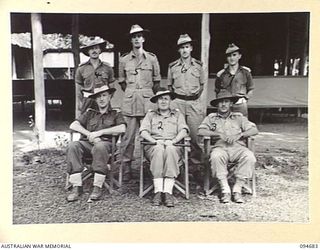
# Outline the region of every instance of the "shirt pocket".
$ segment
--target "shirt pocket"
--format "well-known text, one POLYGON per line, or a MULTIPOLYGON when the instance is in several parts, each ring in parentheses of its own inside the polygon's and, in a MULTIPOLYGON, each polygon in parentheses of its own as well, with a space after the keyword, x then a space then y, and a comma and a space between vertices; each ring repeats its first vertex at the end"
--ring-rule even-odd
POLYGON ((95 131, 96 131, 98 125, 98 121, 94 119, 93 119, 89 121, 88 124, 88 129, 90 132, 95 131))
POLYGON ((200 86, 200 73, 199 69, 193 69, 191 72, 191 78, 190 85, 191 91, 194 90, 198 90, 200 86))
POLYGON ((174 89, 175 88, 179 88, 183 87, 183 76, 180 70, 179 69, 175 69, 172 74, 173 82, 174 89))
POLYGON ((126 82, 130 84, 135 83, 137 73, 135 68, 133 67, 127 67, 125 68, 126 76, 126 82))
POLYGON ((174 118, 170 118, 168 119, 167 119, 165 128, 166 132, 166 136, 167 135, 171 137, 175 137, 178 133, 178 124, 176 119, 174 118))
POLYGON ((234 134, 233 135, 241 133, 242 130, 241 129, 240 125, 237 124, 236 121, 234 122, 232 122, 230 126, 230 134, 234 134))
POLYGON ((141 73, 141 75, 140 79, 142 83, 148 83, 152 82, 152 74, 153 70, 152 65, 148 63, 143 63, 145 64, 142 64, 140 69, 141 73))

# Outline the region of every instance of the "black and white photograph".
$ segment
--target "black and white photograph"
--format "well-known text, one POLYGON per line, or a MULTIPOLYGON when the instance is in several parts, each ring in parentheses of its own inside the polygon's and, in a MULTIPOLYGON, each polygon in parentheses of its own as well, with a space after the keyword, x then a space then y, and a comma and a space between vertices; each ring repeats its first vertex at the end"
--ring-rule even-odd
POLYGON ((13 163, 12 170, 12 221, 14 225, 37 224, 135 222, 216 222, 309 223, 308 104, 310 12, 192 13, 56 13, 10 12, 11 46, 13 163))

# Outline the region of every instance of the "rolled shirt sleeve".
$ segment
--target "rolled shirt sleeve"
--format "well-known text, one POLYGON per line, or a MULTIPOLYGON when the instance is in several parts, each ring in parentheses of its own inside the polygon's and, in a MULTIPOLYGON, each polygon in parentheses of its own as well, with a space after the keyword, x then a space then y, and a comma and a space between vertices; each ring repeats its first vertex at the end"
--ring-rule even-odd
POLYGON ((242 131, 246 131, 252 128, 256 128, 256 124, 248 120, 248 118, 244 116, 241 116, 241 127, 242 131))
POLYGON ((123 124, 127 125, 122 114, 123 113, 117 112, 117 114, 115 120, 116 125, 120 125, 123 124))
POLYGON ((252 76, 250 72, 247 72, 247 85, 246 83, 247 88, 247 92, 249 92, 249 91, 254 89, 254 82, 252 76))
POLYGON ((173 80, 171 68, 169 66, 168 70, 167 79, 167 86, 172 86, 173 84, 173 80))
POLYGON ((142 121, 141 124, 139 131, 140 135, 142 131, 146 131, 150 133, 151 135, 151 114, 152 113, 148 112, 142 121))
POLYGON ((86 111, 77 118, 76 117, 76 121, 78 121, 83 127, 87 129, 88 119, 89 119, 88 116, 88 112, 86 111))
POLYGON ((209 116, 205 117, 203 121, 201 123, 198 128, 198 130, 200 129, 204 129, 213 130, 213 128, 212 128, 209 116))
POLYGON ((203 67, 204 66, 201 66, 200 71, 200 85, 204 85, 205 81, 206 81, 205 77, 205 73, 203 67))
POLYGON ((84 84, 84 80, 81 73, 81 69, 78 67, 75 74, 75 83, 80 85, 83 86, 84 84))
POLYGON ((185 129, 189 135, 190 130, 189 132, 189 127, 187 125, 184 117, 182 113, 179 112, 178 119, 178 133, 183 129, 185 129))

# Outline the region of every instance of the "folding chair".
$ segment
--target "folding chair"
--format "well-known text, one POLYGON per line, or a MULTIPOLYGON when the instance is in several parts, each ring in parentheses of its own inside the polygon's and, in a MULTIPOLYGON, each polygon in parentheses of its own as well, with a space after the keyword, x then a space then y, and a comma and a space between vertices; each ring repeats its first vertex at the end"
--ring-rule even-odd
MULTIPOLYGON (((174 185, 175 188, 184 195, 186 199, 189 199, 190 192, 189 189, 189 174, 188 157, 188 153, 190 150, 190 138, 188 137, 182 141, 175 144, 173 145, 176 146, 183 147, 184 161, 184 183, 182 183, 178 180, 176 178, 174 185)), ((145 141, 141 141, 140 143, 141 147, 141 159, 140 172, 139 193, 139 197, 141 198, 151 191, 154 187, 153 183, 149 184, 146 188, 145 186, 144 181, 144 158, 145 160, 144 151, 144 146, 149 145, 155 145, 157 144, 145 141)))
MULTIPOLYGON (((210 156, 210 147, 212 144, 213 146, 216 141, 212 138, 208 136, 203 136, 204 142, 204 153, 207 158, 205 162, 204 186, 204 191, 205 195, 209 195, 215 191, 219 188, 219 184, 217 182, 212 185, 212 187, 209 186, 211 185, 210 180, 212 179, 211 174, 211 168, 209 160, 210 156)), ((251 178, 247 179, 245 184, 243 188, 245 189, 247 194, 248 193, 250 194, 254 197, 256 197, 256 179, 255 168, 253 168, 253 173, 251 178)), ((227 178, 229 180, 234 177, 234 171, 237 164, 238 163, 230 162, 228 164, 229 173, 227 178)), ((246 145, 253 153, 254 151, 254 139, 253 137, 249 137, 247 138, 246 139, 246 145)))
MULTIPOLYGON (((114 133, 116 134, 112 134, 112 144, 109 163, 108 164, 109 173, 104 183, 105 188, 112 194, 114 185, 119 188, 122 186, 122 175, 123 171, 122 158, 121 154, 119 157, 120 159, 119 171, 118 180, 114 177, 114 171, 116 168, 115 160, 116 156, 116 152, 117 146, 119 146, 121 142, 121 138, 123 134, 124 133, 114 133)), ((83 172, 82 173, 82 181, 84 181, 90 178, 93 174, 92 170, 90 168, 85 168, 83 172)), ((92 158, 91 156, 89 157, 84 157, 83 159, 83 163, 89 166, 92 162, 92 158)), ((65 189, 68 190, 72 187, 72 185, 69 181, 69 175, 67 172, 65 189)), ((74 141, 74 138, 76 133, 72 131, 70 133, 70 141, 74 141)))

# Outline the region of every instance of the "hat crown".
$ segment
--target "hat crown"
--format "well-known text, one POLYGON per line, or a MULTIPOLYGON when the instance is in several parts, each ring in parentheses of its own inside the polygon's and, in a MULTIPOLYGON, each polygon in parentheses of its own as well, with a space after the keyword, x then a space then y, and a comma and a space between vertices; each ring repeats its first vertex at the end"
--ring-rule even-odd
POLYGON ((136 24, 134 24, 133 26, 132 24, 129 34, 131 34, 139 32, 143 32, 144 30, 140 25, 136 24))
POLYGON ((226 89, 222 89, 217 95, 216 99, 231 98, 233 97, 231 93, 227 90, 226 89))
POLYGON ((187 34, 181 34, 179 37, 178 42, 177 40, 177 45, 183 44, 185 43, 192 42, 192 41, 191 37, 187 34))
POLYGON ((99 45, 105 43, 106 43, 106 41, 100 37, 95 37, 91 36, 93 37, 89 37, 89 39, 84 42, 84 47, 90 47, 95 45, 99 45))
POLYGON ((157 91, 155 95, 160 95, 166 93, 168 93, 169 95, 170 92, 171 91, 163 87, 160 87, 157 91))
POLYGON ((228 48, 227 48, 225 53, 228 54, 232 53, 236 51, 239 51, 240 49, 238 46, 233 43, 232 43, 228 45, 228 48))
POLYGON ((93 97, 92 98, 96 96, 97 94, 107 91, 110 93, 112 93, 116 91, 116 89, 114 88, 110 88, 109 85, 98 84, 98 86, 97 84, 93 90, 93 93, 90 94, 89 97, 93 97))

